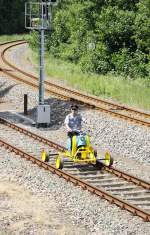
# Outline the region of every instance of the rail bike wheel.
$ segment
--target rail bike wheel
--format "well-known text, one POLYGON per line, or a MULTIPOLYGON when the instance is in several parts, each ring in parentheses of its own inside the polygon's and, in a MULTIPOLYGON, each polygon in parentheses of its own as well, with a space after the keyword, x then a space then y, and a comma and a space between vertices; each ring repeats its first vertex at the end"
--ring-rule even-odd
POLYGON ((64 159, 62 157, 58 156, 56 159, 56 169, 63 169, 64 163, 64 159))
POLYGON ((48 154, 44 149, 41 154, 41 158, 43 162, 48 162, 49 160, 49 155, 48 154))
POLYGON ((106 151, 105 156, 105 165, 109 167, 113 165, 113 159, 108 151, 107 153, 106 151))
POLYGON ((97 157, 97 150, 94 150, 94 155, 96 159, 97 157))

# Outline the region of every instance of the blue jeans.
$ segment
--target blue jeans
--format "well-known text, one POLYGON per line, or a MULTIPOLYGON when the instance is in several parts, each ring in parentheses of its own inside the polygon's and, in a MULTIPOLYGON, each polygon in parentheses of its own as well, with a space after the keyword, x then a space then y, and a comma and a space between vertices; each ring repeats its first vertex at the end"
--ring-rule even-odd
POLYGON ((71 138, 68 137, 67 140, 67 148, 70 153, 72 149, 70 148, 72 148, 71 143, 72 143, 71 138))
POLYGON ((74 135, 78 135, 80 133, 73 131, 75 132, 69 132, 67 133, 68 137, 67 142, 67 148, 70 153, 72 150, 72 138, 74 135))

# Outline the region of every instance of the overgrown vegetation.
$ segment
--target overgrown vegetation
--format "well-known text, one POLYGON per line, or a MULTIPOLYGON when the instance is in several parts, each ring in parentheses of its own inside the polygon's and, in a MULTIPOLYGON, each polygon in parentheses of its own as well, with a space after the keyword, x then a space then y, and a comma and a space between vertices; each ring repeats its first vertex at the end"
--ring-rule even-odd
MULTIPOLYGON (((150 110, 150 88, 148 79, 138 79, 134 80, 130 79, 126 79, 122 76, 117 76, 113 74, 101 75, 96 74, 92 73, 82 72, 79 65, 76 65, 70 62, 64 61, 55 57, 51 55, 51 57, 47 52, 46 57, 46 73, 51 77, 64 80, 70 85, 75 88, 85 91, 91 94, 105 98, 110 98, 117 101, 128 104, 128 105, 145 109, 150 110)), ((39 62, 38 51, 34 51, 30 57, 30 58, 37 66, 39 62)))

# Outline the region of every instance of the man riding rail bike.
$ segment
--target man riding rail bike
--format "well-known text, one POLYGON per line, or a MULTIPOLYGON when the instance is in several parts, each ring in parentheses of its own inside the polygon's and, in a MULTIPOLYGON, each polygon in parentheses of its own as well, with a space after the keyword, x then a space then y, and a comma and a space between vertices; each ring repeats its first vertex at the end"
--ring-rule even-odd
POLYGON ((66 116, 65 120, 65 124, 67 131, 68 138, 67 143, 67 148, 69 152, 71 152, 72 138, 75 135, 79 135, 80 131, 81 133, 83 119, 81 115, 81 114, 78 113, 78 109, 79 109, 77 105, 71 105, 71 113, 66 116))
POLYGON ((78 112, 78 106, 76 105, 71 105, 71 112, 66 116, 65 120, 65 124, 67 131, 68 138, 67 141, 67 150, 61 151, 57 153, 50 153, 52 152, 47 153, 44 149, 42 152, 42 160, 47 162, 49 161, 51 157, 55 156, 56 158, 56 168, 59 169, 63 169, 64 163, 67 159, 68 159, 74 163, 83 164, 91 164, 96 165, 96 166, 101 168, 102 165, 108 166, 110 167, 113 163, 113 159, 112 159, 110 154, 107 150, 107 153, 106 151, 104 157, 97 156, 97 150, 91 145, 90 140, 90 136, 87 134, 81 131, 82 127, 82 123, 84 120, 80 114, 78 112))

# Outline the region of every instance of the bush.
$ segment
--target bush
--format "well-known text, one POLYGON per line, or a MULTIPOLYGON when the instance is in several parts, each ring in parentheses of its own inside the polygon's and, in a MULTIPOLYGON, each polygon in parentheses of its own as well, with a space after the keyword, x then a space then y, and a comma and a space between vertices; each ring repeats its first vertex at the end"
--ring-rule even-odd
POLYGON ((96 45, 95 49, 86 49, 89 50, 85 52, 82 56, 80 60, 80 64, 83 71, 86 71, 99 73, 104 74, 108 72, 111 68, 109 64, 109 55, 106 46, 102 43, 100 43, 96 45))
POLYGON ((135 39, 136 43, 138 49, 147 54, 149 54, 150 46, 150 1, 148 0, 141 0, 137 5, 138 9, 135 20, 133 28, 134 30, 134 34, 133 38, 135 39))
POLYGON ((39 46, 39 41, 40 37, 39 39, 39 33, 36 31, 32 31, 32 32, 28 38, 28 41, 30 46, 33 50, 38 48, 39 46))
POLYGON ((140 51, 138 50, 134 53, 130 53, 130 51, 128 49, 124 48, 117 53, 114 53, 112 56, 112 62, 115 71, 119 71, 119 73, 121 73, 126 76, 135 77, 138 75, 139 76, 144 77, 148 76, 148 72, 146 63, 145 62, 147 59, 146 55, 140 51))

